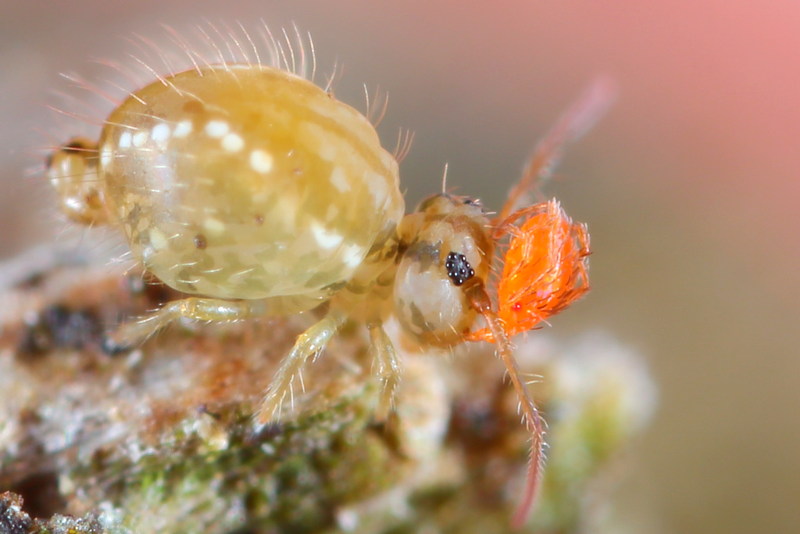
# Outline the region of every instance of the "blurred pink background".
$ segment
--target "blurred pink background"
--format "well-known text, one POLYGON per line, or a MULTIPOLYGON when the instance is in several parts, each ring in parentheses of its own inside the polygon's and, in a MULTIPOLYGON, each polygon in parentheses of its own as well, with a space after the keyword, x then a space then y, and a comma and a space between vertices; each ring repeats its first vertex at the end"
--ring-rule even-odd
POLYGON ((799 335, 800 282, 800 3, 788 0, 605 1, 389 2, 350 1, 242 2, 98 2, 4 2, 0 31, 0 259, 57 234, 51 194, 40 176, 24 181, 26 170, 37 166, 55 121, 43 105, 55 101, 49 90, 66 85, 57 72, 75 71, 92 80, 94 58, 124 59, 129 47, 122 38, 136 32, 158 39, 165 35, 158 22, 186 29, 202 20, 250 22, 262 18, 275 28, 294 22, 313 34, 323 73, 339 58, 345 69, 336 96, 362 107, 361 83, 390 91, 390 111, 379 130, 390 148, 399 125, 416 131, 416 142, 400 170, 410 205, 437 189, 444 163, 449 162, 449 183, 497 208, 521 168, 535 140, 597 73, 616 78, 621 94, 611 113, 584 140, 570 148, 558 178, 545 192, 559 197, 572 216, 589 223, 595 253, 592 259, 593 292, 553 323, 552 334, 563 337, 590 328, 606 329, 647 356, 661 389, 661 407, 651 430, 637 447, 617 505, 620 512, 639 533, 788 532, 800 529, 799 335))

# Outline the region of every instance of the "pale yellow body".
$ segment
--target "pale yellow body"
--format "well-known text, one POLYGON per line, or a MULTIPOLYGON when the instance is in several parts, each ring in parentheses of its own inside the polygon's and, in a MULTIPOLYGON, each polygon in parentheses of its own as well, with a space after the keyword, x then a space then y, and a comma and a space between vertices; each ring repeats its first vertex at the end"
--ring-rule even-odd
POLYGON ((287 72, 268 67, 233 65, 187 71, 151 84, 133 93, 109 116, 99 143, 99 176, 108 207, 127 235, 133 254, 164 283, 185 293, 228 299, 259 299, 290 296, 304 308, 313 307, 352 279, 374 245, 392 235, 404 212, 396 160, 382 148, 372 125, 357 111, 337 100, 312 83, 287 72))

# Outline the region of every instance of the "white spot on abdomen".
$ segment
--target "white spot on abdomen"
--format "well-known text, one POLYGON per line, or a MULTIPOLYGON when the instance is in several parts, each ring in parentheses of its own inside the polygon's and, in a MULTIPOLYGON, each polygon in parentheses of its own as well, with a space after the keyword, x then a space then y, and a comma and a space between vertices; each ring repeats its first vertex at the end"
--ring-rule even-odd
POLYGON ((312 223, 311 229, 315 239, 321 248, 330 249, 336 247, 344 240, 342 235, 330 232, 318 223, 312 223))
POLYGON ((139 148, 144 146, 148 140, 149 134, 147 131, 137 131, 133 136, 132 143, 133 141, 133 146, 139 148))
POLYGON ((252 151, 250 155, 250 166, 257 172, 264 174, 268 173, 272 170, 274 161, 272 156, 268 152, 258 149, 252 151))
POLYGON ((363 247, 356 245, 352 245, 345 248, 344 253, 344 263, 348 266, 352 268, 356 268, 361 264, 363 257, 364 251, 363 247))
POLYGON ((328 142, 322 142, 319 147, 319 151, 318 153, 321 158, 330 161, 336 161, 337 153, 336 149, 332 143, 328 142))
POLYGON ((343 192, 349 191, 350 185, 344 172, 340 166, 336 166, 331 173, 330 177, 330 181, 338 191, 343 192))
POLYGON ((192 124, 190 120, 185 120, 178 123, 173 133, 173 137, 178 138, 182 138, 187 136, 192 130, 192 124))
POLYGON ((163 250, 167 248, 168 244, 166 236, 159 230, 155 228, 151 228, 149 231, 150 245, 151 243, 153 249, 158 250, 163 250))
POLYGON ((125 131, 121 133, 118 143, 118 147, 121 149, 126 149, 131 147, 132 135, 130 131, 125 131))
POLYGON ((205 130, 206 134, 213 138, 220 138, 224 136, 229 132, 230 128, 227 122, 219 120, 213 120, 206 123, 205 130))
POLYGON ((364 179, 369 190, 375 201, 375 206, 381 206, 384 202, 387 196, 388 192, 385 178, 378 173, 370 172, 365 172, 364 179))
POLYGON ((160 146, 164 146, 170 138, 171 134, 171 129, 167 124, 163 123, 159 123, 152 128, 151 137, 154 142, 160 146))
POLYGON ((207 217, 203 223, 203 227, 210 233, 217 235, 221 235, 225 230, 225 224, 218 219, 211 217, 207 217))
POLYGON ((240 151, 244 147, 244 143, 243 139, 238 135, 234 133, 227 133, 222 139, 221 143, 224 150, 230 152, 236 152, 240 151))

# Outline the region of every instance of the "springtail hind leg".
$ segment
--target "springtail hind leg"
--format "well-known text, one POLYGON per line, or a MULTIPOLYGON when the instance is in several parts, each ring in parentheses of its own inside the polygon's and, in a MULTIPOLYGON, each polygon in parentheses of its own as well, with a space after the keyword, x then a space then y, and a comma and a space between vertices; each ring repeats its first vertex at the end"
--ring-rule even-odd
POLYGON ((393 400, 401 375, 401 367, 393 344, 380 323, 369 324, 371 348, 374 359, 374 372, 381 382, 382 387, 375 416, 378 421, 385 421, 393 405, 393 400))
POLYGON ((104 343, 104 349, 110 353, 119 352, 132 349, 163 328, 180 319, 184 318, 203 321, 228 322, 260 316, 264 314, 265 310, 263 302, 258 300, 234 301, 220 299, 192 297, 166 303, 162 308, 145 316, 138 320, 125 323, 106 336, 104 343))

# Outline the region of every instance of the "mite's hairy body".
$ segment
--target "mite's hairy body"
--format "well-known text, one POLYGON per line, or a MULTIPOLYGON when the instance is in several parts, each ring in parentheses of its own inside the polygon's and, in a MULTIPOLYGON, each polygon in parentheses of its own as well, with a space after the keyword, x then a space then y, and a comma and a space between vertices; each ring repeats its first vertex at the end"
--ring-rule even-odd
MULTIPOLYGON (((296 72, 295 53, 287 36, 286 47, 268 35, 266 41, 272 64, 264 64, 252 37, 243 29, 226 44, 232 53, 237 47, 244 60, 225 61, 218 45, 219 61, 201 60, 177 37, 194 67, 161 76, 126 96, 104 121, 98 142, 75 137, 51 155, 48 174, 60 196, 62 211, 83 224, 113 223, 124 232, 134 257, 161 282, 187 295, 139 321, 126 323, 108 335, 108 349, 119 350, 134 346, 179 318, 225 321, 318 309, 322 318, 299 337, 275 376, 255 417, 261 424, 276 418, 309 359, 318 354, 348 319, 365 323, 369 332, 375 372, 384 387, 376 417, 386 417, 400 374, 400 362, 382 324, 394 315, 407 335, 423 347, 451 347, 472 339, 495 342, 521 403, 522 415, 534 438, 526 493, 514 522, 520 525, 534 503, 543 455, 543 424, 520 376, 509 338, 564 308, 587 289, 588 234, 564 216, 549 220, 542 204, 514 211, 522 196, 551 168, 565 142, 579 135, 606 101, 596 88, 550 133, 498 217, 492 220, 476 199, 440 193, 423 201, 413 213, 405 216, 396 158, 383 149, 370 120, 296 72), (500 280, 500 293, 490 288, 496 242, 511 235, 508 260, 514 280, 500 280), (509 293, 524 298, 527 319, 517 321, 509 293), (519 273, 536 273, 535 287, 529 289, 519 273), (241 42, 250 42, 256 59, 249 58, 241 42), (536 299, 546 279, 546 300, 536 299), (562 248, 546 237, 559 234, 562 248)), ((303 48, 299 48, 300 65, 307 63, 303 48)))

